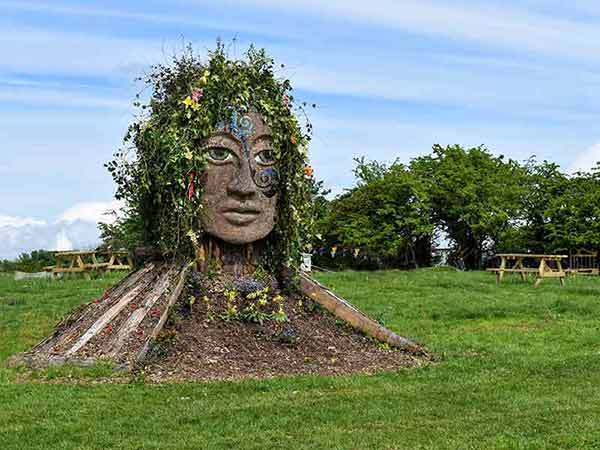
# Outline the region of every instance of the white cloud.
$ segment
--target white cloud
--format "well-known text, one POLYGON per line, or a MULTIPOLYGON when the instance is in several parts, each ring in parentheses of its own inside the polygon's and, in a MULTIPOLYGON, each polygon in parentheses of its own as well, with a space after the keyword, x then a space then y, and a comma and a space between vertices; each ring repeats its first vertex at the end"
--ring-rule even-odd
POLYGON ((48 223, 44 224, 32 224, 15 227, 10 225, 0 226, 0 259, 13 259, 22 253, 38 249, 57 250, 62 250, 94 248, 99 242, 99 231, 96 223, 77 221, 72 223, 65 222, 57 224, 48 223))
POLYGON ((66 231, 63 228, 57 235, 56 239, 56 243, 54 247, 54 250, 61 251, 66 251, 73 250, 73 244, 72 242, 67 235, 66 231))
POLYGON ((179 14, 159 12, 155 13, 121 9, 100 8, 86 5, 59 4, 55 2, 48 3, 4 1, 0 1, 0 8, 4 8, 39 13, 49 13, 76 16, 104 17, 160 24, 174 24, 178 26, 191 26, 203 29, 228 30, 234 33, 260 33, 261 35, 282 37, 282 33, 278 33, 253 24, 249 22, 233 21, 224 16, 217 19, 204 19, 208 14, 179 14))
POLYGON ((382 26, 422 34, 443 35, 451 38, 476 42, 519 51, 527 51, 555 56, 559 55, 569 58, 592 59, 597 60, 600 53, 600 30, 596 25, 549 17, 510 7, 479 6, 454 4, 450 6, 437 1, 427 0, 374 0, 367 2, 360 0, 290 0, 283 2, 279 0, 245 0, 244 3, 261 7, 336 19, 349 20, 359 23, 382 26))
POLYGON ((0 46, 0 68, 9 72, 67 73, 71 75, 90 74, 97 76, 108 75, 123 75, 128 78, 136 71, 131 69, 140 66, 146 68, 160 60, 162 46, 159 40, 126 39, 74 32, 53 31, 29 27, 5 27, 0 32, 0 42, 5 44, 0 46))
POLYGON ((0 227, 10 226, 11 227, 22 227, 28 225, 45 225, 46 223, 45 221, 32 218, 20 217, 11 216, 5 215, 0 215, 0 227))
POLYGON ((4 103, 35 104, 38 108, 42 105, 51 105, 63 107, 79 107, 101 109, 113 109, 127 111, 132 109, 131 102, 126 98, 112 98, 106 95, 102 96, 95 93, 88 93, 85 95, 75 91, 64 89, 32 89, 29 87, 25 88, 14 84, 8 84, 7 88, 1 86, 0 80, 0 101, 4 103))
POLYGON ((89 202, 76 204, 62 213, 56 222, 48 222, 37 219, 0 215, 0 259, 6 258, 11 259, 16 258, 19 254, 37 249, 58 250, 67 250, 93 248, 100 243, 99 235, 98 222, 114 222, 115 216, 105 214, 107 210, 120 210, 122 203, 116 200, 108 202, 89 202))
POLYGON ((111 223, 115 221, 115 216, 109 213, 113 211, 119 212, 124 205, 122 201, 114 200, 109 202, 86 202, 77 204, 69 208, 60 215, 57 222, 64 222, 71 223, 77 221, 99 223, 97 222, 111 223))
POLYGON ((596 143, 598 144, 593 145, 587 149, 577 154, 571 165, 570 170, 573 173, 579 171, 586 171, 588 172, 595 168, 598 162, 600 162, 600 143, 596 143))

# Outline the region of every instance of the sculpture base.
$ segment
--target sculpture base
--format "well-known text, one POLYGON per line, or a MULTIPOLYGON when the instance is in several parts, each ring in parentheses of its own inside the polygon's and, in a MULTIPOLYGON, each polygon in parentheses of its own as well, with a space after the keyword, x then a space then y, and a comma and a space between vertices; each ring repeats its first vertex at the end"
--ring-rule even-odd
POLYGON ((274 280, 259 281, 249 277, 237 277, 231 273, 211 274, 195 272, 190 264, 153 262, 128 276, 98 299, 82 306, 59 324, 54 333, 28 352, 12 358, 12 365, 24 363, 33 368, 64 364, 88 366, 100 361, 111 361, 117 369, 143 368, 147 378, 153 381, 228 379, 309 373, 332 374, 386 370, 418 365, 430 359, 424 349, 384 328, 304 274, 299 285, 305 291, 288 297, 282 294, 274 280))

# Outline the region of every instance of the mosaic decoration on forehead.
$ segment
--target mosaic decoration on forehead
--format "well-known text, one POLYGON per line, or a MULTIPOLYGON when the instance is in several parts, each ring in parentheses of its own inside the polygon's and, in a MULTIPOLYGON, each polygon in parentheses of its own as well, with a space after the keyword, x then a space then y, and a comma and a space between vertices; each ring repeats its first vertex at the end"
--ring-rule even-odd
POLYGON ((237 110, 233 110, 231 117, 228 123, 222 121, 217 124, 216 130, 230 133, 239 139, 244 143, 247 143, 249 137, 255 133, 256 127, 251 117, 247 114, 241 115, 237 110))
MULTIPOLYGON (((254 160, 251 155, 250 139, 255 133, 257 129, 257 125, 249 114, 245 113, 241 113, 233 109, 231 117, 228 123, 220 122, 216 127, 218 131, 230 133, 241 141, 243 155, 250 161, 254 160)), ((276 195, 279 181, 279 171, 274 167, 268 167, 258 170, 253 163, 251 167, 252 178, 255 184, 262 190, 264 195, 268 197, 272 197, 276 195)), ((256 120, 262 120, 260 116, 256 115, 256 120)))

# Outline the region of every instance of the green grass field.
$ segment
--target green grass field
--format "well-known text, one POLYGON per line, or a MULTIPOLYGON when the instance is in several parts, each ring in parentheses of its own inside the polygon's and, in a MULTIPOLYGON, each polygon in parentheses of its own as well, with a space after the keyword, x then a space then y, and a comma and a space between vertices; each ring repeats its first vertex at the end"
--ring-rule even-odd
MULTIPOLYGON (((106 369, 90 373, 62 370, 58 374, 84 378, 85 384, 14 383, 20 371, 0 367, 0 449, 20 449, 390 449, 600 449, 600 277, 570 279, 562 290, 556 280, 545 280, 537 291, 514 278, 497 287, 491 274, 424 270, 415 272, 341 273, 318 274, 320 280, 393 330, 426 344, 439 361, 422 369, 406 369, 399 372, 334 378, 308 377, 255 381, 197 384, 146 385, 139 382, 127 384, 92 384, 95 376, 105 375, 106 369)), ((31 346, 50 331, 56 321, 73 307, 96 296, 118 278, 56 282, 16 282, 0 274, 0 361, 31 346)), ((56 370, 37 373, 39 379, 54 377, 56 370)))

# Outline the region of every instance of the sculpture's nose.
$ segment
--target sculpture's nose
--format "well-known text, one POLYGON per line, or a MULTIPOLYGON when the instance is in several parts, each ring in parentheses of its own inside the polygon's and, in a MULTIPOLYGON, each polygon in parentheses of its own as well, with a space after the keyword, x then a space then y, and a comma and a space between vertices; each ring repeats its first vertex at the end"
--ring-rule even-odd
POLYGON ((256 193, 256 185, 253 179, 250 164, 247 158, 241 158, 239 169, 232 179, 227 188, 229 194, 242 198, 246 198, 252 196, 256 193))

